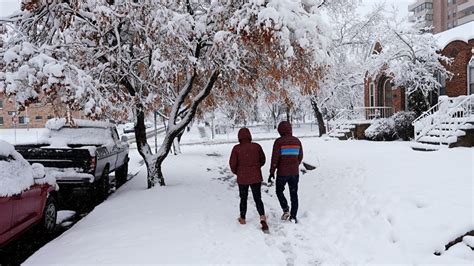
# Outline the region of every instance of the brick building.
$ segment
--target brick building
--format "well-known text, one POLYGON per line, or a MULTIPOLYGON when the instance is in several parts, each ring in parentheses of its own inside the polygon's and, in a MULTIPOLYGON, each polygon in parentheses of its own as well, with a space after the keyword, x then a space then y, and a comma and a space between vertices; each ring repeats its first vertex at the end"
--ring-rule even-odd
POLYGON ((433 26, 433 33, 439 33, 464 24, 474 21, 474 0, 415 0, 408 8, 410 14, 410 20, 413 21, 417 20, 422 22, 422 26, 433 26))
MULTIPOLYGON (((446 79, 441 76, 437 77, 442 86, 438 91, 432 92, 436 95, 446 95, 450 97, 454 97, 463 95, 474 94, 474 60, 473 56, 474 42, 474 21, 452 29, 435 35, 437 39, 440 49, 440 53, 448 57, 453 58, 451 64, 445 65, 448 71, 454 74, 451 79, 446 79)), ((378 109, 378 116, 386 117, 396 112, 407 109, 407 99, 404 88, 394 87, 390 81, 391 80, 382 74, 373 79, 367 78, 364 85, 364 98, 365 107, 378 109)))
MULTIPOLYGON (((14 120, 16 123, 16 128, 43 128, 48 119, 55 117, 64 117, 66 114, 66 107, 56 104, 46 103, 42 101, 32 104, 24 110, 19 111, 13 100, 8 98, 2 93, 0 93, 0 128, 14 128, 14 120)), ((85 118, 80 112, 73 112, 72 116, 76 118, 85 118)))

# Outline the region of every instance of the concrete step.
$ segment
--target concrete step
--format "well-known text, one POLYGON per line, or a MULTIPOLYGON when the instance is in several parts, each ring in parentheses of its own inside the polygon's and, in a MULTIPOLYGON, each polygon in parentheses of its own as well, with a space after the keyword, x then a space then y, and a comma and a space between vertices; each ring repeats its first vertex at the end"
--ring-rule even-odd
POLYGON ((423 143, 415 142, 411 144, 411 148, 414 150, 419 151, 437 151, 442 148, 442 146, 434 144, 429 144, 423 143))
POLYGON ((451 144, 457 142, 458 138, 455 136, 451 136, 446 139, 443 139, 438 136, 423 136, 417 140, 418 142, 430 144, 440 144, 438 143, 447 144, 451 144))
MULTIPOLYGON (((432 130, 431 130, 425 135, 432 136, 436 136, 438 137, 449 132, 449 133, 454 133, 452 132, 446 130, 434 129, 432 130)), ((454 136, 459 136, 457 137, 465 136, 466 134, 466 132, 462 130, 457 130, 454 134, 454 136)))

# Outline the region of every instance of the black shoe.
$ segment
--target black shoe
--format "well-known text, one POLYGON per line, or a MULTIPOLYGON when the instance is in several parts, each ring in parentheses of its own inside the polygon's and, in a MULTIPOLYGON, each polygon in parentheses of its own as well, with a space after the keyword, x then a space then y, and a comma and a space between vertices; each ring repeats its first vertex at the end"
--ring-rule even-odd
POLYGON ((296 217, 290 217, 289 220, 291 222, 297 224, 298 222, 296 217))

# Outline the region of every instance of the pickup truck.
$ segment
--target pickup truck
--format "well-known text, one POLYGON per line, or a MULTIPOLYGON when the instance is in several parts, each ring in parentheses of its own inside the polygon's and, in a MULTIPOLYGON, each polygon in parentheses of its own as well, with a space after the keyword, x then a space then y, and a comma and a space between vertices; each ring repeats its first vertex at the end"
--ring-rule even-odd
POLYGON ((120 139, 115 126, 109 122, 74 119, 68 121, 62 118, 49 120, 46 125, 47 130, 43 137, 35 144, 16 145, 15 149, 30 163, 40 163, 44 165, 47 173, 56 178, 58 184, 62 190, 77 187, 89 187, 96 192, 97 200, 101 201, 106 199, 114 182, 119 186, 127 180, 129 156, 128 157, 129 147, 127 137, 120 139), (115 171, 115 180, 112 180, 109 174, 115 171))

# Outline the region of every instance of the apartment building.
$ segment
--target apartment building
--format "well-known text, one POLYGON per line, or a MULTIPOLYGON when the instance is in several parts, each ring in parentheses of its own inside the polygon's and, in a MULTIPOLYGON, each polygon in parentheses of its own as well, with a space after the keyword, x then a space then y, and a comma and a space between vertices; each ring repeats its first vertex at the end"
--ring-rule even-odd
MULTIPOLYGON (((0 129, 5 128, 43 128, 48 120, 54 117, 65 117, 67 114, 67 109, 62 103, 51 103, 46 101, 45 97, 40 95, 39 101, 35 103, 31 103, 27 108, 20 108, 15 102, 14 96, 9 98, 5 94, 0 92, 0 129)), ((84 114, 80 111, 73 111, 69 114, 75 118, 85 118, 84 114)))
POLYGON ((413 21, 417 20, 422 22, 422 26, 433 26, 433 33, 439 33, 469 22, 474 21, 474 0, 415 0, 408 8, 410 12, 410 20, 413 21))

